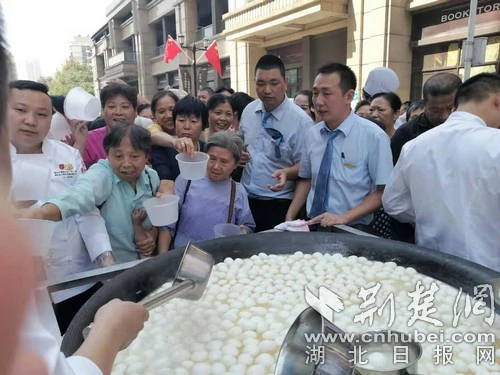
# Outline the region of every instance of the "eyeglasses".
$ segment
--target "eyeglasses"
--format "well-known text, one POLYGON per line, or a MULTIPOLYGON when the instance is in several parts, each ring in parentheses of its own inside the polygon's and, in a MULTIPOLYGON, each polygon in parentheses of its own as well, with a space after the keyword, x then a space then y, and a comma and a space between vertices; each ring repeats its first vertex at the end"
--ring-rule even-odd
POLYGON ((264 128, 267 132, 272 138, 275 144, 275 157, 279 159, 280 157, 281 159, 281 154, 280 145, 283 140, 283 134, 279 131, 275 129, 271 128, 264 128))

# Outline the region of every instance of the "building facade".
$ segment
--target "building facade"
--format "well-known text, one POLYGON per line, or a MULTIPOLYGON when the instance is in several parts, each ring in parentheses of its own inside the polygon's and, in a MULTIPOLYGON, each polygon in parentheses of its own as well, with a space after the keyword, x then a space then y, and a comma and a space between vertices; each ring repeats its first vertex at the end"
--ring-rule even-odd
POLYGON ((88 36, 83 36, 79 35, 73 38, 75 39, 69 44, 70 52, 70 58, 76 61, 85 65, 92 65, 92 48, 93 44, 92 39, 88 36))
MULTIPOLYGON (((358 77, 358 94, 360 94, 369 72, 375 67, 384 66, 391 68, 398 74, 401 84, 398 93, 403 100, 420 98, 423 84, 428 77, 438 71, 449 71, 463 75, 462 42, 466 39, 470 1, 465 0, 230 0, 229 13, 224 16, 226 41, 232 41, 231 48, 231 83, 235 89, 253 93, 253 69, 258 58, 266 52, 279 55, 285 62, 289 84, 288 94, 292 96, 300 88, 311 88, 317 67, 328 61, 342 62, 351 67, 358 77)), ((472 74, 484 71, 499 71, 500 27, 500 0, 479 0, 475 36, 487 38, 485 61, 472 69, 472 74)))
MULTIPOLYGON (((140 93, 148 97, 168 85, 193 91, 195 80, 193 66, 190 59, 182 54, 167 65, 162 61, 167 35, 174 37, 184 36, 188 57, 193 58, 193 44, 201 48, 204 39, 217 40, 223 73, 221 79, 202 57, 196 68, 196 87, 225 85, 255 96, 253 81, 255 63, 264 53, 272 53, 280 56, 285 63, 289 86, 287 95, 292 96, 299 90, 312 87, 316 69, 328 61, 342 62, 351 67, 358 77, 358 94, 360 94, 367 76, 373 68, 383 66, 391 68, 398 74, 401 84, 398 93, 403 100, 420 98, 423 85, 430 75, 440 71, 449 71, 463 75, 462 45, 467 35, 469 1, 465 0, 136 0, 114 0, 107 11, 108 23, 92 37, 94 44, 94 72, 97 90, 112 78, 119 78, 138 87, 140 93)), ((483 59, 473 67, 472 74, 484 71, 499 71, 500 29, 500 0, 478 0, 475 36, 483 38, 484 48, 483 59)), ((203 51, 197 51, 195 60, 199 58, 203 51)))
POLYGON ((209 86, 214 87, 230 83, 229 56, 222 33, 223 29, 222 17, 228 10, 228 0, 114 0, 107 9, 108 22, 92 36, 93 44, 93 66, 96 92, 112 79, 118 78, 138 88, 139 94, 150 98, 159 90, 163 90, 166 86, 191 90, 195 87, 209 86), (202 56, 204 40, 217 40, 221 62, 224 72, 221 79, 202 56), (176 40, 179 34, 183 36, 186 54, 181 54, 167 64, 163 60, 166 41, 169 34, 176 40), (193 61, 197 61, 195 70, 193 66, 193 61), (195 71, 197 80, 195 85, 195 71))

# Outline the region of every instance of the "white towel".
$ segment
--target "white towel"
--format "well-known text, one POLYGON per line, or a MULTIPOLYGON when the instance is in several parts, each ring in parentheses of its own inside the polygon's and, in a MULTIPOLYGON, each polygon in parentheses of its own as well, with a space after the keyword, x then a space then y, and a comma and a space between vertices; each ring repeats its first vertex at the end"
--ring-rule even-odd
POLYGON ((308 222, 304 220, 295 220, 293 221, 287 221, 276 226, 275 227, 274 229, 285 231, 296 232, 309 232, 309 229, 308 222))

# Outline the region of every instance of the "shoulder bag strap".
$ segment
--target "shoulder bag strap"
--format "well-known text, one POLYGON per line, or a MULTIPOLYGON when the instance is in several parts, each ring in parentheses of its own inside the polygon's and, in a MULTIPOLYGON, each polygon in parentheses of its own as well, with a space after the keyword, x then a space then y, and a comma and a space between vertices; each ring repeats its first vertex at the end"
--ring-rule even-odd
POLYGON ((231 223, 232 221, 233 213, 234 209, 235 197, 236 189, 236 185, 235 181, 231 179, 231 188, 230 203, 229 207, 227 223, 231 223))
POLYGON ((170 243, 170 249, 172 249, 174 244, 177 233, 179 223, 181 219, 182 209, 186 199, 187 195, 188 192, 191 185, 192 180, 188 180, 187 183, 183 196, 182 202, 181 206, 179 210, 178 219, 175 226, 175 230, 170 243))

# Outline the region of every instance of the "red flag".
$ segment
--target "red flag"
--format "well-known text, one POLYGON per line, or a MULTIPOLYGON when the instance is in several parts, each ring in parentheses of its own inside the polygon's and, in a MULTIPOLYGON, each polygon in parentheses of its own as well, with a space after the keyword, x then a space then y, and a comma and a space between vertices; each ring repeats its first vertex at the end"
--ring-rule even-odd
POLYGON ((217 44, 215 40, 208 48, 205 53, 205 55, 208 61, 218 73, 220 77, 222 77, 222 73, 220 59, 217 44))
POLYGON ((168 35, 165 49, 164 58, 164 62, 167 63, 171 60, 173 60, 182 50, 180 47, 170 35, 168 35))

